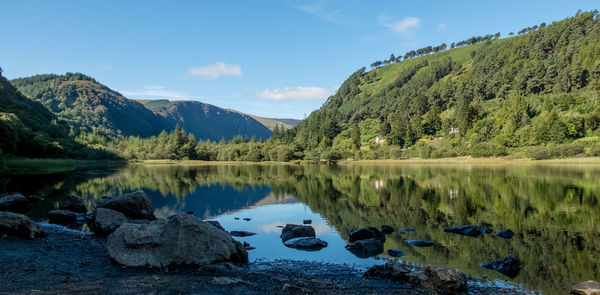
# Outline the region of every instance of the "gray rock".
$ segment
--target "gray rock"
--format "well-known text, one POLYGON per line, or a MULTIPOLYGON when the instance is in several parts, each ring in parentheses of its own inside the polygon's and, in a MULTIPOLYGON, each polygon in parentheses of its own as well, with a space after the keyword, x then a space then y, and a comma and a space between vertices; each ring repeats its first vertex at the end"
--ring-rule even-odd
POLYGON ((293 238, 304 237, 316 237, 315 231, 313 227, 308 225, 301 225, 287 224, 282 230, 282 232, 280 236, 283 242, 285 242, 293 238))
POLYGON ((371 226, 367 227, 366 227, 354 229, 349 232, 349 242, 351 243, 359 240, 374 239, 378 239, 383 241, 384 242, 386 238, 384 234, 376 228, 371 226))
POLYGON ((95 213, 92 219, 88 224, 93 231, 98 235, 105 236, 113 232, 120 226, 125 223, 129 222, 129 219, 125 215, 120 212, 115 211, 110 209, 102 208, 98 208, 95 213))
POLYGON ((87 209, 81 197, 74 195, 68 195, 65 199, 60 202, 60 204, 59 209, 64 210, 68 210, 73 212, 82 213, 87 213, 87 209))
POLYGON ((424 271, 426 278, 422 280, 421 285, 427 289, 438 290, 449 293, 451 292, 453 293, 459 291, 467 291, 467 278, 465 274, 456 269, 444 266, 433 266, 429 265, 425 267, 424 271))
POLYGON ((212 225, 221 230, 226 232, 226 230, 222 227, 218 221, 214 220, 207 220, 204 222, 206 222, 212 225))
POLYGON ((431 241, 425 240, 405 240, 407 243, 413 246, 420 247, 430 247, 436 245, 436 243, 431 241))
POLYGON ((327 242, 317 238, 309 237, 300 237, 296 238, 290 239, 284 242, 284 245, 288 247, 293 248, 304 250, 314 251, 319 250, 328 246, 327 242))
POLYGON ((256 235, 256 233, 247 231, 230 231, 229 233, 233 236, 242 237, 251 236, 256 235))
POLYGON ((500 231, 495 234, 497 236, 506 239, 511 239, 515 234, 512 230, 508 229, 506 229, 501 231, 500 231))
POLYGON ((156 218, 154 215, 151 202, 147 196, 142 190, 140 190, 120 196, 110 198, 101 202, 97 207, 100 208, 105 208, 117 211, 123 213, 127 217, 131 219, 140 219, 155 220, 156 218))
POLYGON ((14 193, 10 194, 5 194, 0 197, 0 211, 7 211, 11 212, 22 213, 26 212, 29 208, 30 203, 28 199, 19 193, 14 193))
POLYGON ((375 265, 368 269, 363 275, 363 277, 368 278, 380 278, 387 279, 395 281, 406 281, 410 280, 411 276, 411 269, 404 265, 398 263, 392 262, 388 262, 383 265, 375 265))
POLYGON ((24 215, 10 212, 0 212, 0 236, 5 235, 23 238, 33 239, 34 238, 43 236, 44 234, 40 226, 28 217, 24 215))
POLYGON ((348 244, 344 247, 356 256, 360 258, 366 258, 374 256, 383 253, 383 246, 384 242, 377 238, 368 239, 360 240, 348 244))
POLYGON ((173 265, 206 265, 221 262, 248 263, 248 255, 242 244, 238 242, 226 232, 209 223, 203 221, 191 215, 183 213, 176 215, 170 219, 159 219, 146 224, 125 223, 107 237, 107 248, 109 256, 118 263, 127 266, 146 266, 165 267, 173 265))
POLYGON ((393 249, 388 249, 387 254, 393 257, 399 257, 406 256, 406 254, 402 251, 400 249, 392 248, 393 249))
POLYGON ((521 263, 517 255, 513 253, 504 258, 492 261, 487 261, 479 264, 482 267, 493 270, 497 271, 509 277, 510 278, 514 278, 518 275, 520 271, 520 267, 521 263))
POLYGON ((596 281, 590 280, 572 286, 570 292, 570 294, 583 295, 600 295, 600 283, 596 281))
POLYGON ((62 225, 68 225, 73 224, 84 221, 84 216, 82 214, 67 210, 52 210, 47 213, 48 221, 50 223, 62 225))

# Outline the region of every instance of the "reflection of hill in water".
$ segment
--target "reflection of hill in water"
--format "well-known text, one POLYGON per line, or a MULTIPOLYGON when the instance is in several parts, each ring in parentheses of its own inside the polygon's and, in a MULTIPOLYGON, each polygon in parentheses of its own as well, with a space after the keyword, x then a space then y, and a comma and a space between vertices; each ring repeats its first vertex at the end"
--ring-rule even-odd
MULTIPOLYGON (((32 194, 39 189, 39 194, 76 191, 84 195, 90 205, 103 195, 113 195, 142 188, 152 197, 155 207, 167 214, 172 210, 192 210, 199 216, 216 214, 250 206, 292 201, 288 196, 294 196, 327 219, 345 238, 350 229, 358 226, 389 224, 397 227, 412 226, 418 229, 416 233, 408 233, 404 239, 431 239, 441 244, 439 248, 413 248, 404 243, 401 236, 391 236, 385 247, 399 247, 409 256, 402 258, 413 262, 449 265, 472 274, 487 273, 494 278, 502 275, 482 269, 477 263, 487 260, 503 257, 512 252, 517 253, 524 263, 521 273, 515 280, 529 288, 542 290, 546 293, 563 293, 564 288, 580 281, 591 279, 600 280, 600 170, 599 166, 469 165, 359 165, 337 166, 238 165, 202 166, 153 166, 131 165, 113 174, 90 179, 68 177, 60 179, 44 180, 27 179, 18 181, 0 181, 4 187, 18 191, 21 184, 32 194), (512 240, 502 240, 488 235, 478 238, 470 238, 441 232, 441 227, 460 224, 487 224, 496 230, 510 228, 518 234, 512 240)), ((45 203, 53 207, 55 199, 45 203)))

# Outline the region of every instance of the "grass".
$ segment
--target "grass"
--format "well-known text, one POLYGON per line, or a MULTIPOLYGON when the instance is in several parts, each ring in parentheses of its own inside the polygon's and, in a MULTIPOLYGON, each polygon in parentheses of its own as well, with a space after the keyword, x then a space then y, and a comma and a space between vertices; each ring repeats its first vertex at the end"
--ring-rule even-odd
POLYGON ((513 158, 509 157, 487 158, 475 158, 468 156, 463 157, 444 158, 434 159, 426 159, 418 158, 383 160, 373 160, 343 161, 338 162, 338 164, 350 165, 355 164, 488 164, 501 165, 524 164, 563 164, 567 165, 578 164, 600 165, 600 157, 563 158, 557 159, 536 160, 529 158, 513 158))
POLYGON ((85 160, 61 159, 5 159, 0 161, 0 175, 41 175, 48 174, 63 173, 81 170, 99 169, 114 168, 123 166, 125 162, 121 161, 115 161, 103 160, 99 161, 85 160))

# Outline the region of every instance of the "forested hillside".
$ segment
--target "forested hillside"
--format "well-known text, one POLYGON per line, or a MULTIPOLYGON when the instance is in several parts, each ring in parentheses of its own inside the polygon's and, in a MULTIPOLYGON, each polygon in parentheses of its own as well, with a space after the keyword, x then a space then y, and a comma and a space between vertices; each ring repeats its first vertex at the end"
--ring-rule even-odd
POLYGON ((2 74, 1 68, 0 71, 0 158, 15 156, 46 158, 59 158, 63 157, 92 159, 97 158, 111 158, 109 154, 102 151, 93 150, 75 142, 73 137, 69 135, 70 129, 66 123, 60 120, 40 103, 27 98, 17 91, 2 74))
POLYGON ((422 50, 413 55, 405 54, 405 61, 397 59, 373 63, 373 70, 360 69, 351 75, 327 102, 296 127, 276 137, 284 142, 297 145, 309 159, 339 153, 334 157, 351 158, 395 158, 412 156, 431 157, 443 157, 460 155, 497 156, 512 154, 537 158, 594 154, 599 154, 600 92, 600 23, 598 11, 580 13, 562 21, 525 28, 517 36, 501 39, 499 34, 457 42, 463 47, 444 50, 447 46, 440 46, 435 50, 422 50))

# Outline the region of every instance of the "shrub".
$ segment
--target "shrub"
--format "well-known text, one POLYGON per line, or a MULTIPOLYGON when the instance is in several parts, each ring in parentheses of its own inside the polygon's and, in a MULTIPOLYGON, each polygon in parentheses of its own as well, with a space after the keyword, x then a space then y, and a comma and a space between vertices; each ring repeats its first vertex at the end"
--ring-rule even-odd
POLYGON ((505 147, 494 143, 488 142, 483 142, 472 146, 471 151, 471 155, 474 157, 498 157, 508 155, 505 147))

